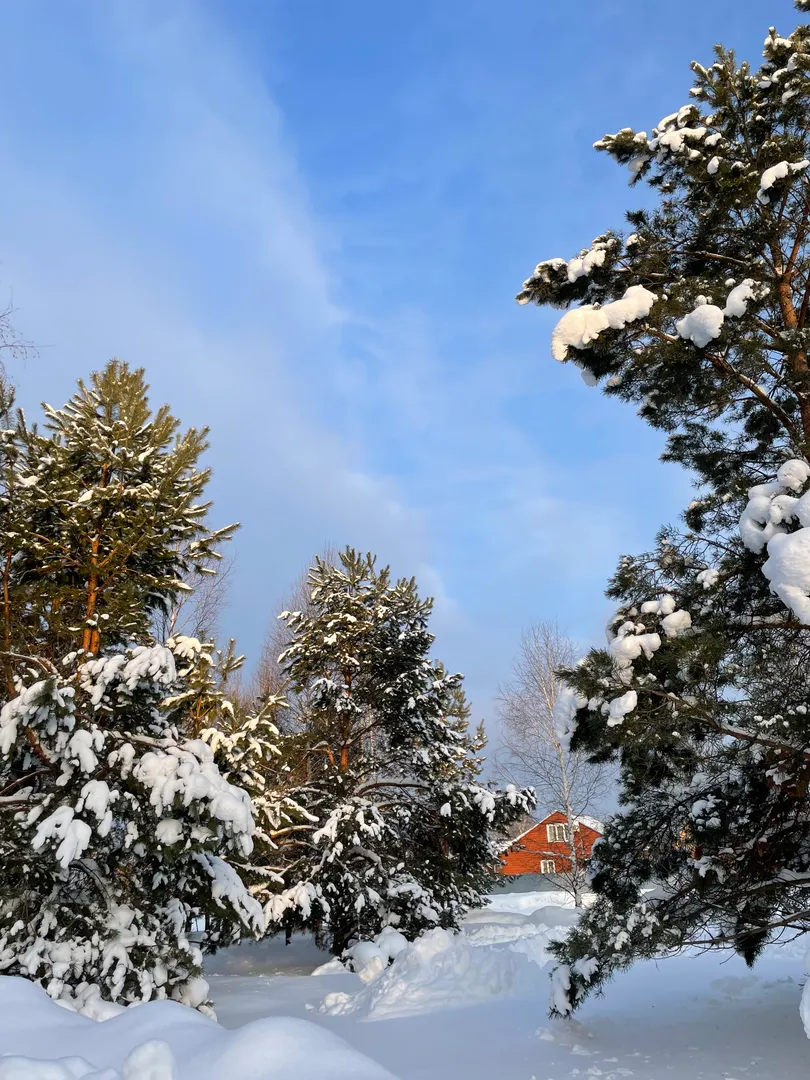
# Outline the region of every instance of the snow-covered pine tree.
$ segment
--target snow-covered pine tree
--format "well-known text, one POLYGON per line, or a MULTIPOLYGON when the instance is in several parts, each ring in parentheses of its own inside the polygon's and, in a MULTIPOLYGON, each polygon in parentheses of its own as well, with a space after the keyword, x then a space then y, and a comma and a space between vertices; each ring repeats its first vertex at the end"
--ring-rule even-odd
MULTIPOLYGON (((456 779, 463 776, 471 780, 477 780, 481 775, 485 761, 484 752, 488 744, 484 722, 480 720, 472 733, 470 729, 470 719, 472 715, 472 709, 461 681, 452 688, 446 714, 448 726, 457 733, 468 751, 464 756, 454 760, 447 766, 446 772, 456 779)), ((444 678, 446 674, 444 667, 440 665, 440 677, 444 678)))
POLYGON ((306 810, 319 818, 318 825, 298 832, 287 849, 289 862, 283 873, 285 884, 267 906, 268 924, 288 928, 310 926, 338 954, 354 939, 371 937, 390 924, 411 938, 432 925, 453 926, 465 909, 479 905, 497 859, 491 836, 533 805, 531 793, 512 788, 497 793, 476 781, 475 744, 466 730, 466 716, 459 707, 460 676, 450 675, 428 656, 434 640, 427 627, 433 601, 419 598, 414 580, 392 581, 388 569, 377 570, 374 558, 346 549, 335 566, 318 559, 310 575, 311 602, 306 611, 282 613, 291 635, 283 659, 293 690, 306 705, 295 733, 281 735, 281 754, 306 796, 306 810))
POLYGON ((211 912, 226 939, 263 928, 261 910, 227 859, 249 855, 254 825, 248 796, 222 779, 205 742, 180 738, 178 731, 191 727, 188 687, 196 685, 201 653, 180 637, 161 645, 151 635, 155 614, 170 607, 196 559, 210 560, 231 530, 211 531, 205 523, 208 506, 200 501, 209 474, 197 467, 206 432, 178 433, 178 424, 166 406, 151 414, 143 374, 114 361, 79 390, 61 411, 45 406, 48 434, 29 427, 22 415, 2 432, 0 451, 0 542, 2 546, 2 669, 5 701, 0 712, 0 972, 34 978, 53 996, 87 1009, 100 1000, 124 1003, 168 996, 205 1009, 208 988, 201 974, 201 950, 188 935, 193 919, 211 912))
POLYGON ((692 101, 658 123, 651 135, 626 129, 595 144, 660 194, 654 209, 629 213, 630 235, 607 232, 573 259, 542 262, 517 299, 567 308, 552 335, 552 355, 579 364, 586 381, 639 406, 640 416, 667 434, 666 458, 693 470, 701 492, 685 513, 686 530, 662 532, 653 553, 622 560, 609 592, 620 603, 605 650, 595 650, 567 676, 569 685, 555 712, 559 732, 597 760, 620 760, 623 804, 596 850, 595 903, 565 942, 556 947, 553 1008, 566 1014, 620 966, 688 944, 733 949, 753 961, 766 940, 778 933, 803 934, 810 928, 810 678, 810 493, 810 374, 808 366, 810 291, 810 28, 801 25, 788 39, 769 31, 761 69, 753 70, 720 47, 710 68, 696 64, 692 101), (653 895, 642 891, 651 880, 659 886, 653 895))
MULTIPOLYGON (((269 694, 255 710, 245 712, 240 706, 221 713, 215 726, 203 730, 201 737, 211 747, 216 762, 226 780, 247 792, 250 797, 255 825, 253 848, 248 857, 233 862, 251 893, 263 907, 273 910, 277 894, 286 887, 286 880, 298 872, 301 834, 310 834, 317 829, 319 819, 306 808, 311 795, 304 778, 295 774, 282 756, 281 736, 275 720, 287 706, 283 698, 269 694)), ((274 921, 267 928, 269 935, 277 932, 281 927, 274 921)), ((306 908, 306 898, 301 894, 303 907, 306 908)))

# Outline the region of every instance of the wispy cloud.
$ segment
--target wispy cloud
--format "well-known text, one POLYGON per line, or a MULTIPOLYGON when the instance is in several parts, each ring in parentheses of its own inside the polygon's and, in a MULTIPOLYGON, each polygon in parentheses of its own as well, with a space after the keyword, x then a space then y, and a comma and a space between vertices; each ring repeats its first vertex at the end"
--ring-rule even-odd
MULTIPOLYGON (((196 8, 175 4, 169 9, 131 4, 83 10, 103 44, 104 65, 92 74, 98 92, 114 71, 127 99, 105 103, 111 114, 138 106, 131 134, 120 136, 116 149, 120 190, 93 182, 104 148, 90 146, 93 124, 78 135, 89 144, 42 169, 17 151, 22 134, 8 126, 0 139, 3 203, 17 208, 0 237, 6 280, 13 282, 24 329, 42 345, 40 359, 18 373, 23 397, 65 398, 75 377, 115 354, 146 366, 157 398, 168 398, 186 422, 211 423, 218 515, 241 517, 234 619, 253 647, 272 613, 274 601, 313 553, 329 540, 380 548, 406 565, 427 557, 423 512, 409 507, 393 480, 366 472, 361 444, 340 421, 350 389, 341 385, 343 327, 350 315, 336 300, 329 267, 330 240, 307 206, 306 188, 287 145, 278 111, 263 85, 196 8)), ((80 76, 71 69, 68 47, 40 102, 44 114, 80 76)), ((89 31, 80 21, 73 33, 89 31)))

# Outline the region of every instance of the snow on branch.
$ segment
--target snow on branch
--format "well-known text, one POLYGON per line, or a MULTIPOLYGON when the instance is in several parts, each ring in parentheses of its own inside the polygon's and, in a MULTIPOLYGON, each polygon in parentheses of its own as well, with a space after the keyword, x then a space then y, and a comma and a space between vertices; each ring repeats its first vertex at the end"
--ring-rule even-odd
POLYGON ((658 297, 641 285, 628 287, 622 298, 602 305, 586 305, 566 311, 553 331, 551 341, 551 351, 554 359, 560 361, 567 360, 569 347, 583 350, 606 329, 622 329, 630 323, 647 317, 658 297))
POLYGON ((775 481, 750 488, 748 502, 740 519, 740 535, 746 547, 757 555, 767 549, 768 557, 762 566, 762 572, 769 581, 771 589, 803 624, 810 624, 810 490, 798 496, 810 478, 810 465, 801 459, 791 459, 780 467, 775 481), (797 521, 800 529, 789 531, 797 521))

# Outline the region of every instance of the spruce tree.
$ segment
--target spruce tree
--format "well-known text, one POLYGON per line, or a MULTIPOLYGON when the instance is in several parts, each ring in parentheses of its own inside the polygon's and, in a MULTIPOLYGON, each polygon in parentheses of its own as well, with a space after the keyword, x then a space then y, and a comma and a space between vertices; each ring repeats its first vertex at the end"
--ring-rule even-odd
POLYGON ((633 183, 647 183, 659 197, 654 208, 628 213, 628 233, 606 232, 574 258, 540 262, 517 300, 567 308, 552 335, 552 355, 580 366, 585 381, 637 406, 640 416, 667 435, 665 458, 691 469, 699 489, 679 529, 664 529, 651 553, 622 559, 608 593, 619 603, 606 649, 595 649, 568 677, 555 714, 558 732, 595 761, 620 762, 621 806, 595 850, 595 902, 566 941, 555 946, 554 1009, 566 1014, 617 970, 641 956, 659 955, 688 945, 735 950, 752 963, 766 942, 782 933, 803 934, 810 928, 810 816, 807 803, 810 778, 810 494, 810 374, 808 363, 810 292, 810 28, 802 25, 787 39, 769 30, 762 67, 755 71, 721 46, 709 68, 695 63, 691 100, 646 133, 627 128, 601 139, 595 147, 630 169, 633 183))
POLYGON ((454 926, 465 910, 478 905, 495 872, 496 854, 490 837, 533 805, 530 792, 490 790, 479 782, 476 743, 467 730, 467 706, 460 694, 461 676, 451 675, 429 655, 434 640, 427 627, 433 601, 420 599, 414 580, 392 581, 388 568, 377 570, 375 559, 347 548, 335 566, 318 559, 310 575, 311 601, 305 611, 283 612, 291 640, 281 657, 294 692, 303 705, 297 730, 281 736, 279 746, 299 801, 318 822, 291 832, 283 885, 266 907, 270 926, 309 927, 338 955, 354 940, 370 937, 393 925, 409 938, 432 926, 454 926))
POLYGON ((205 1009, 208 988, 201 976, 201 949, 188 934, 195 920, 211 914, 224 941, 262 928, 261 911, 229 861, 251 853, 253 823, 248 795, 223 780, 205 743, 178 734, 193 727, 203 651, 187 639, 154 640, 155 616, 171 607, 197 562, 209 563, 232 530, 212 531, 206 524, 209 506, 201 500, 209 473, 197 466, 206 445, 205 431, 179 432, 179 424, 165 406, 151 413, 143 373, 113 361, 58 410, 45 405, 46 432, 30 427, 22 414, 2 432, 0 455, 0 542, 2 546, 2 669, 5 701, 0 712, 0 972, 34 978, 54 997, 86 1008, 93 998, 124 1003, 168 996, 205 1009))

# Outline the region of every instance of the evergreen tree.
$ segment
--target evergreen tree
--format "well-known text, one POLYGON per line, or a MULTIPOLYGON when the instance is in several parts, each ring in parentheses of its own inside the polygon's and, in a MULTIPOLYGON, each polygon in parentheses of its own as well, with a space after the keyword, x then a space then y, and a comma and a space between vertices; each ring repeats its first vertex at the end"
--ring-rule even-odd
MULTIPOLYGON (((211 747, 215 760, 227 781, 247 792, 251 800, 255 827, 252 850, 247 857, 236 861, 235 866, 251 893, 268 913, 272 914, 278 893, 286 887, 287 880, 295 876, 299 868, 301 834, 311 834, 318 826, 318 817, 307 810, 308 788, 300 776, 296 777, 282 754, 280 733, 275 721, 280 712, 286 708, 285 700, 269 694, 256 710, 245 713, 240 709, 223 711, 215 725, 203 731, 201 737, 211 747)), ((280 926, 272 922, 266 927, 270 934, 277 932, 280 926)), ((299 893, 303 907, 307 906, 306 895, 299 893)))
POLYGON ((696 64, 692 101, 659 122, 651 134, 625 129, 595 144, 660 195, 655 208, 628 213, 630 235, 607 232, 573 259, 542 262, 517 299, 567 308, 552 335, 552 355, 579 365, 587 382, 638 406, 641 417, 667 434, 666 458, 692 469, 701 491, 685 513, 685 530, 664 529, 652 553, 622 560, 608 593, 620 604, 606 647, 566 674, 569 685, 555 709, 558 733, 596 761, 620 761, 623 803, 595 851, 597 900, 567 940, 556 947, 553 1008, 566 1014, 621 966, 689 944, 737 950, 751 963, 769 937, 810 930, 807 899, 810 882, 810 683, 810 510, 810 375, 808 364, 810 289, 810 127, 810 28, 801 25, 788 39, 769 31, 761 69, 752 70, 720 46, 710 68, 696 64))
POLYGON ((292 639, 282 658, 293 690, 307 706, 298 731, 282 736, 279 745, 301 801, 319 823, 292 833, 283 886, 266 907, 269 925, 312 928, 338 954, 353 940, 371 937, 390 924, 411 938, 430 925, 454 926, 467 908, 480 905, 482 893, 492 879, 496 858, 489 836, 533 805, 530 792, 494 792, 477 782, 476 744, 467 731, 467 707, 460 693, 461 676, 450 675, 428 656, 434 640, 427 627, 433 601, 420 599, 413 580, 392 581, 388 569, 377 570, 374 558, 346 549, 335 566, 318 559, 310 575, 311 602, 305 611, 283 612, 292 639))
POLYGON ((151 414, 142 372, 113 361, 60 410, 45 406, 47 434, 29 426, 22 415, 2 432, 0 451, 0 543, 2 547, 2 668, 6 701, 0 711, 0 972, 34 978, 53 996, 86 1006, 93 997, 124 1003, 168 996, 205 1009, 208 988, 201 976, 201 951, 188 935, 194 918, 214 914, 222 941, 262 927, 261 908, 244 888, 228 857, 245 858, 251 850, 253 823, 248 795, 221 778, 206 744, 177 734, 195 725, 190 705, 197 700, 203 651, 183 637, 157 643, 152 633, 155 615, 172 606, 197 560, 209 561, 232 530, 211 531, 205 523, 208 506, 200 501, 209 474, 197 467, 207 433, 192 430, 182 435, 166 406, 151 414))

